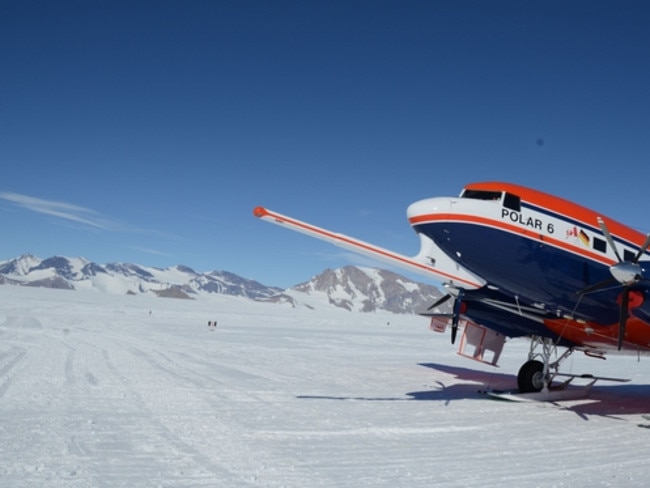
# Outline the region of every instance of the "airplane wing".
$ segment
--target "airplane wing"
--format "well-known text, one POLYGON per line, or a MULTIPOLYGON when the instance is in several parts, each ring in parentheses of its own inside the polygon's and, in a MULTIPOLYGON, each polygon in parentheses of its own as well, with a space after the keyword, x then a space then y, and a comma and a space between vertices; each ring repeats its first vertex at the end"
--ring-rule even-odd
POLYGON ((421 247, 419 252, 416 256, 408 257, 351 237, 330 231, 258 206, 252 211, 256 217, 266 221, 328 242, 341 247, 428 277, 433 280, 442 282, 452 287, 469 290, 483 287, 487 283, 482 278, 470 272, 458 264, 441 251, 432 240, 423 234, 419 234, 421 247))

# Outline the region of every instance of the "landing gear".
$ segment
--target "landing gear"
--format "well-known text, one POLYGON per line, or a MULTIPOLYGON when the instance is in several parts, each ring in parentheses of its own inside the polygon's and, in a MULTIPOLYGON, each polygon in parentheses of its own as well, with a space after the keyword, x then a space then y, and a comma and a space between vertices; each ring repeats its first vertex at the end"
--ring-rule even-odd
POLYGON ((558 374, 558 370, 560 363, 570 355, 574 351, 569 348, 563 354, 558 357, 557 356, 557 349, 550 338, 534 336, 531 341, 531 346, 528 360, 520 369, 517 378, 519 393, 529 393, 543 391, 548 391, 554 377, 558 374), (551 363, 551 357, 557 357, 557 359, 551 363))
POLYGON ((560 363, 572 354, 573 348, 568 348, 558 357, 557 347, 551 339, 542 337, 532 337, 528 361, 523 364, 519 371, 517 380, 519 392, 515 393, 506 391, 487 390, 486 395, 503 400, 522 402, 543 401, 565 401, 586 398, 594 384, 599 380, 622 382, 630 381, 625 379, 606 377, 597 377, 590 374, 580 374, 562 373, 558 371, 560 363), (586 381, 586 384, 579 384, 569 389, 569 384, 575 379, 586 381), (551 384, 554 380, 558 380, 552 387, 551 384))
POLYGON ((535 360, 529 360, 520 368, 517 379, 518 387, 520 393, 538 392, 542 390, 544 386, 544 365, 542 362, 535 360))

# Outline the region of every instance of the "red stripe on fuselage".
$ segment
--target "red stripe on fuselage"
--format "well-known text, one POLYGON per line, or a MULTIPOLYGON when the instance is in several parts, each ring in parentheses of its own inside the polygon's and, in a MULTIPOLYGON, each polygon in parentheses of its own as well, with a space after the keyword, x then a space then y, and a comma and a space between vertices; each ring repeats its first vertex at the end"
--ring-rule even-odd
POLYGON ((457 222, 490 227, 499 229, 547 244, 588 258, 599 262, 606 265, 611 265, 615 262, 605 256, 568 243, 538 232, 525 228, 518 227, 509 223, 484 217, 468 214, 429 214, 417 216, 409 219, 412 226, 435 222, 457 222))

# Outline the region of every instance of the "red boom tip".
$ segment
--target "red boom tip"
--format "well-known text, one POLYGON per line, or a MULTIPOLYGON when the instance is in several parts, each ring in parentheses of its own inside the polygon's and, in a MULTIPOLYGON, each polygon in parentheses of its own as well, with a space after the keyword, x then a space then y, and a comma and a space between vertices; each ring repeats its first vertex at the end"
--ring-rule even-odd
POLYGON ((259 206, 258 206, 253 210, 253 214, 257 217, 263 217, 269 215, 268 211, 263 207, 259 206))

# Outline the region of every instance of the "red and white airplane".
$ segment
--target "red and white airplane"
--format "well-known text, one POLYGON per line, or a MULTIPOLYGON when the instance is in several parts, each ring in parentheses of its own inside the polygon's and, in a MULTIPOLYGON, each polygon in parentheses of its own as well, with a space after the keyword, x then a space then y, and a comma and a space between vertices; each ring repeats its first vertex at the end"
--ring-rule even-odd
POLYGON ((443 284, 448 293, 422 314, 432 316, 432 325, 444 330, 450 324, 453 344, 460 324, 464 327, 460 353, 495 365, 506 337, 530 337, 531 345, 528 359, 518 373, 519 392, 547 391, 552 380, 560 375, 559 364, 576 349, 599 359, 612 352, 639 355, 650 351, 650 253, 650 237, 572 202, 525 187, 499 181, 468 184, 457 198, 429 198, 411 204, 407 211, 408 220, 420 239, 421 247, 417 256, 408 257, 348 236, 329 231, 260 207, 254 208, 254 215, 262 219, 424 275, 443 284), (455 299, 451 314, 438 314, 436 308, 449 298, 455 299), (567 349, 558 357, 557 346, 567 349))

